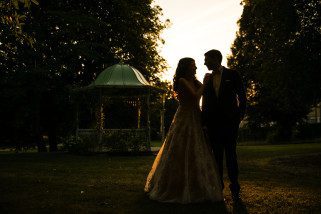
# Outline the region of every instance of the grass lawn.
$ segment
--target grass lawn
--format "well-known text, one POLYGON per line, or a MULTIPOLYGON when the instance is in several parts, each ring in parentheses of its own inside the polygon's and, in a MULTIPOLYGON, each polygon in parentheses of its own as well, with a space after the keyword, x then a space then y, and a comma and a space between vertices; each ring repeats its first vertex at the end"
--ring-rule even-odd
MULTIPOLYGON (((224 213, 236 211, 232 206, 230 193, 225 189, 226 203, 209 203, 188 205, 166 204, 155 202, 148 199, 143 192, 145 180, 155 156, 128 156, 124 157, 100 155, 88 156, 78 156, 61 153, 49 154, 28 153, 20 154, 7 153, 0 154, 0 213, 177 213, 224 213)), ((247 146, 238 146, 238 152, 240 171, 240 181, 242 188, 242 198, 244 202, 242 213, 321 213, 321 142, 311 144, 247 146)))

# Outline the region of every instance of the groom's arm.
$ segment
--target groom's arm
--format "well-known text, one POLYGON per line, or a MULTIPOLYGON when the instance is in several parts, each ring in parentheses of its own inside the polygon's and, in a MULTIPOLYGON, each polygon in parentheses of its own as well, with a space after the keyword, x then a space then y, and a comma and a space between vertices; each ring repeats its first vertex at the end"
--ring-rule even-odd
POLYGON ((202 101, 201 110, 202 108, 201 115, 201 120, 203 128, 205 127, 208 120, 208 107, 209 103, 208 96, 206 89, 208 87, 207 84, 209 84, 210 80, 210 74, 206 74, 204 77, 203 82, 204 88, 203 92, 202 101))

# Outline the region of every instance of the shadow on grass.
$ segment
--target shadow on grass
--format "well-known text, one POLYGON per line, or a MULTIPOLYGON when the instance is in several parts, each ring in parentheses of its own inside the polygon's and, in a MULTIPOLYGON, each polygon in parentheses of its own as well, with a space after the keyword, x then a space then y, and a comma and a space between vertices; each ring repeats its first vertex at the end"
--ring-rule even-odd
POLYGON ((245 204, 241 198, 238 202, 233 204, 233 209, 232 213, 243 214, 247 214, 248 212, 245 204))
POLYGON ((196 203, 190 204, 168 203, 163 203, 155 201, 152 200, 148 198, 148 196, 144 194, 139 199, 136 204, 138 204, 137 205, 136 209, 137 213, 175 213, 198 213, 220 213, 224 214, 225 213, 229 213, 227 208, 224 202, 214 202, 216 203, 210 202, 196 203))
MULTIPOLYGON (((227 188, 224 194, 226 198, 225 203, 204 203, 183 205, 179 204, 161 203, 150 200, 143 192, 146 177, 154 160, 155 156, 123 156, 105 155, 81 156, 62 153, 46 154, 33 153, 19 154, 0 154, 0 213, 151 213, 155 214, 160 213, 249 213, 300 213, 321 213, 320 185, 321 173, 320 169, 321 157, 321 144, 304 144, 300 145, 260 146, 245 146, 239 147, 240 181, 242 187, 241 196, 244 202, 233 205, 231 196, 227 188)), ((229 182, 226 173, 224 181, 229 182)))

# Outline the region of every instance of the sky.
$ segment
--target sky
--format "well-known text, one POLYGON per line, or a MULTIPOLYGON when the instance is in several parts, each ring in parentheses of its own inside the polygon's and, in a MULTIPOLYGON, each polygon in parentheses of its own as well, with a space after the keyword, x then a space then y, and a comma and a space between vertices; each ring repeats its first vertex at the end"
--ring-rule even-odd
POLYGON ((235 38, 238 29, 237 22, 241 15, 243 7, 240 4, 240 0, 155 0, 155 4, 159 5, 163 10, 163 16, 160 20, 170 19, 171 23, 170 27, 162 32, 161 37, 165 40, 165 44, 161 46, 159 51, 161 56, 165 58, 169 66, 168 70, 164 72, 162 79, 171 81, 172 79, 179 60, 184 57, 191 57, 195 59, 197 68, 198 66, 196 77, 200 80, 202 80, 204 75, 208 71, 204 64, 204 53, 211 49, 216 49, 220 50, 223 56, 223 60, 222 65, 226 66, 226 58, 230 53, 230 48, 235 38))

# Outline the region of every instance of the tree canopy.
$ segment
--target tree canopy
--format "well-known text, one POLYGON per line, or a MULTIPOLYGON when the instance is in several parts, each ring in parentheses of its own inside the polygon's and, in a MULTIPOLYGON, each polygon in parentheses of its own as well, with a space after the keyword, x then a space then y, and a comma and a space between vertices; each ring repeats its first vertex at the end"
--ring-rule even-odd
POLYGON ((96 0, 92 1, 76 0, 37 0, 14 0, 0 4, 1 14, 0 56, 1 56, 0 67, 1 99, 7 101, 1 104, 0 114, 6 121, 4 125, 8 131, 8 140, 14 131, 19 133, 23 130, 31 135, 32 141, 38 141, 39 135, 46 131, 56 136, 59 131, 63 132, 70 131, 70 117, 72 113, 68 111, 70 102, 69 93, 72 88, 87 85, 92 82, 95 78, 104 68, 121 61, 130 64, 142 72, 146 79, 160 85, 159 75, 166 66, 166 61, 158 54, 158 46, 165 42, 160 38, 160 33, 167 25, 168 21, 163 22, 159 19, 162 14, 162 9, 150 0, 96 0), (19 20, 14 22, 8 22, 11 20, 19 20), (15 29, 19 29, 18 34, 15 29))
POLYGON ((239 30, 237 36, 231 49, 232 53, 228 60, 229 66, 239 70, 243 75, 247 82, 249 103, 248 114, 250 125, 255 126, 270 125, 275 123, 278 130, 277 136, 288 139, 291 135, 292 128, 306 116, 312 106, 321 99, 321 2, 318 0, 245 0, 242 2, 244 9, 241 17, 238 22, 239 26, 239 30))

